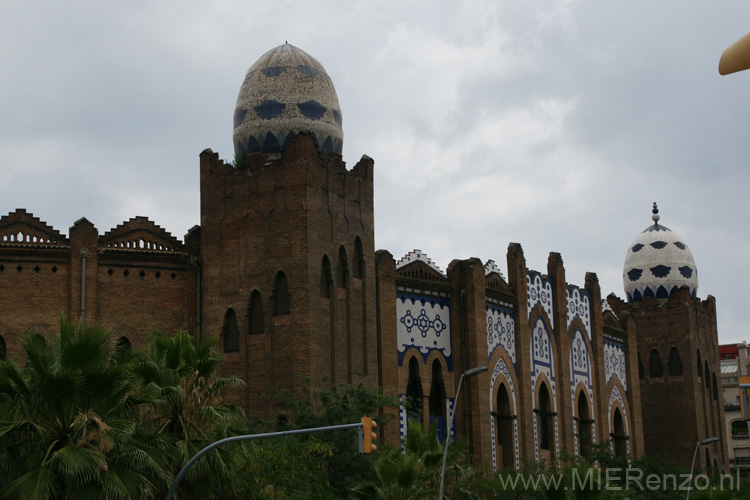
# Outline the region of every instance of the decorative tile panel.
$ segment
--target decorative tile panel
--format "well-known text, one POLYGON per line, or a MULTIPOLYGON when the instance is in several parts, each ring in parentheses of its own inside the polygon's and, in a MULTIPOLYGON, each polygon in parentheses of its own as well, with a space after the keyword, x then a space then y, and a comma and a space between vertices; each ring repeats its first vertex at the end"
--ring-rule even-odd
POLYGON ((569 329, 574 319, 580 318, 584 326, 589 339, 591 339, 591 320, 590 293, 586 290, 582 290, 576 287, 570 287, 566 289, 567 307, 567 326, 569 329))
POLYGON ((541 305, 548 318, 551 327, 554 333, 553 301, 552 284, 551 278, 542 276, 539 272, 527 270, 527 311, 530 319, 532 310, 537 304, 541 305))
POLYGON ((417 348, 426 362, 427 358, 432 351, 437 350, 445 357, 448 367, 448 371, 453 371, 450 324, 450 300, 444 297, 425 296, 401 292, 397 292, 397 332, 398 364, 402 367, 405 351, 411 347, 417 348))
POLYGON ((605 371, 605 380, 608 385, 613 376, 617 376, 626 392, 627 390, 627 379, 626 372, 625 349, 624 344, 605 338, 604 343, 605 371))
MULTIPOLYGON (((550 395, 552 402, 552 408, 557 409, 556 398, 556 380, 554 366, 554 356, 552 352, 551 339, 550 335, 544 322, 541 317, 536 320, 532 329, 532 336, 530 344, 531 355, 532 399, 536 409, 536 387, 538 380, 540 374, 545 374, 550 382, 550 395)), ((534 414, 534 425, 535 459, 539 461, 538 421, 536 412, 534 414)), ((555 438, 555 454, 559 449, 559 437, 558 418, 556 414, 554 418, 555 438)))
POLYGON ((505 350, 512 362, 515 370, 516 360, 515 314, 513 310, 489 303, 486 304, 487 349, 489 361, 496 348, 501 347, 505 350))

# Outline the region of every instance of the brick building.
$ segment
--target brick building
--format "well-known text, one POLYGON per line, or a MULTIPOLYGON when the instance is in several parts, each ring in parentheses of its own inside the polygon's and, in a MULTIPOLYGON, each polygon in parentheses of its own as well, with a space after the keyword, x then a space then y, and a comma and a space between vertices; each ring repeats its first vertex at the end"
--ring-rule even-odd
POLYGON ((529 269, 519 243, 507 246, 507 278, 492 260, 453 260, 444 272, 418 249, 397 260, 386 250, 374 251, 373 160, 365 156, 349 171, 341 159, 342 117, 333 85, 320 62, 287 43, 269 51, 250 68, 241 87, 234 115, 235 164, 227 164, 209 149, 200 154, 201 221, 180 241, 145 217, 134 218, 101 235, 87 219, 76 221, 66 236, 20 208, 0 219, 0 346, 10 358, 20 355, 18 338, 26 328, 54 329, 60 314, 110 325, 122 341, 142 347, 150 329, 186 329, 198 336, 220 334, 226 371, 243 377, 248 386, 234 396, 252 414, 265 414, 268 394, 283 388, 302 397, 324 377, 337 384, 360 383, 400 397, 398 420, 385 433, 394 442, 407 431, 410 418, 437 423, 442 430, 451 413, 456 416, 453 431, 465 436, 479 461, 496 469, 519 468, 524 460, 554 460, 561 452, 580 456, 595 442, 608 441, 616 454, 637 456, 671 450, 682 462, 698 440, 715 434, 723 440, 701 453, 701 467, 728 468, 720 389, 715 302, 697 299, 697 273, 683 242, 656 220, 629 249, 624 276, 628 303, 612 295, 603 301, 596 274, 587 273, 583 286, 568 284, 561 255, 551 252, 545 270, 529 269), (460 374, 475 366, 488 366, 488 371, 465 381, 457 408, 453 403, 460 374))

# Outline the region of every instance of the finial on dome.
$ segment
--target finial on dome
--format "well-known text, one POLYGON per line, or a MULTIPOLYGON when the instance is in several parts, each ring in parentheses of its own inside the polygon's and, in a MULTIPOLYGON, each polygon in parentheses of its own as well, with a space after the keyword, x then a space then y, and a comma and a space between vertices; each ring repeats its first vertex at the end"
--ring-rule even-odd
POLYGON ((659 219, 660 221, 660 216, 658 215, 659 211, 657 207, 657 203, 655 201, 653 204, 652 214, 653 212, 652 219, 653 221, 658 224, 659 219))

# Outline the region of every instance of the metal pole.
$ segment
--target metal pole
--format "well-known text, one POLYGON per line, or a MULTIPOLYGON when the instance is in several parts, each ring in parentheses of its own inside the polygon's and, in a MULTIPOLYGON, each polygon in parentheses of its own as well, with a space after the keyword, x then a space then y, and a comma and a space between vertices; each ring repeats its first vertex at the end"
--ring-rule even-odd
POLYGON ((360 423, 338 425, 332 426, 268 433, 260 434, 236 436, 223 439, 213 443, 203 449, 190 459, 178 474, 174 480, 164 500, 171 500, 179 484, 188 471, 197 460, 210 451, 224 444, 234 442, 294 435, 307 434, 328 431, 358 428, 362 428, 364 424, 360 423))
POLYGON ((452 428, 452 424, 453 418, 457 409, 457 404, 461 386, 465 373, 462 373, 461 377, 460 377, 454 401, 454 409, 451 413, 448 420, 448 431, 445 439, 441 475, 439 495, 439 500, 443 500, 444 490, 444 483, 448 449, 450 442, 450 431, 452 428))

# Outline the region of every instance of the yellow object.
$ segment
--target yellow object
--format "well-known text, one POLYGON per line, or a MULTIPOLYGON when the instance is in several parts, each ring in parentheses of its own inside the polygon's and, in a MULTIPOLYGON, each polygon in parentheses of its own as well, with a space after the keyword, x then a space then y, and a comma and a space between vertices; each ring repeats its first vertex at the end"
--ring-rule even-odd
POLYGON ((750 376, 746 375, 738 377, 738 381, 740 400, 740 408, 742 413, 742 417, 745 421, 750 420, 750 414, 748 411, 748 406, 750 399, 750 376))
POLYGON ((750 69, 750 32, 725 50, 722 55, 719 62, 719 71, 720 75, 725 75, 743 70, 750 69))
POLYGON ((365 416, 361 418, 361 423, 363 424, 362 433, 363 436, 362 453, 370 453, 378 449, 374 442, 377 438, 376 429, 377 431, 377 423, 370 417, 365 416))

